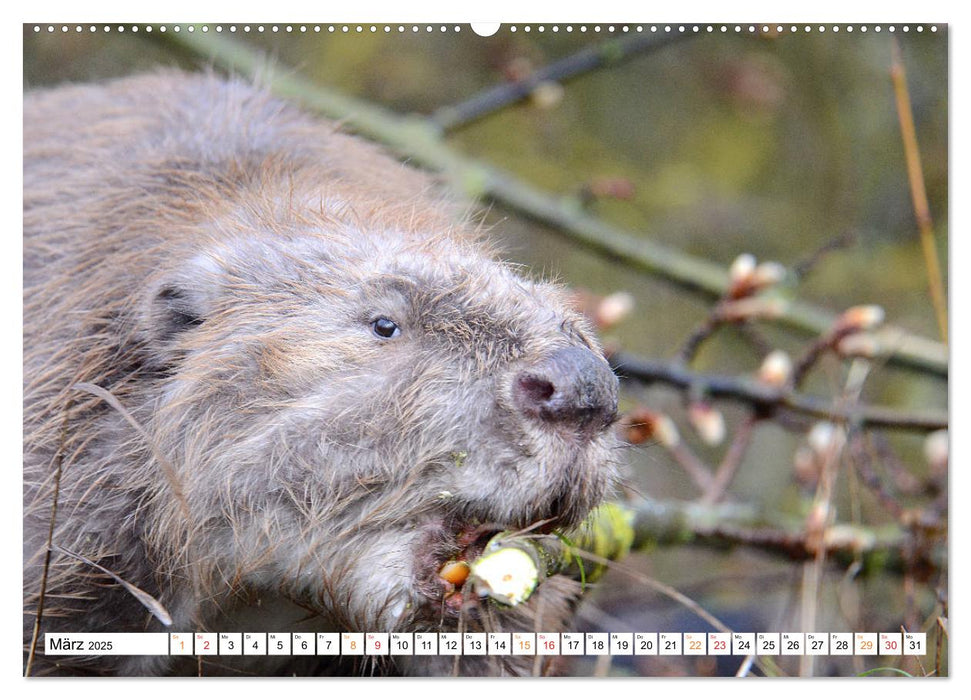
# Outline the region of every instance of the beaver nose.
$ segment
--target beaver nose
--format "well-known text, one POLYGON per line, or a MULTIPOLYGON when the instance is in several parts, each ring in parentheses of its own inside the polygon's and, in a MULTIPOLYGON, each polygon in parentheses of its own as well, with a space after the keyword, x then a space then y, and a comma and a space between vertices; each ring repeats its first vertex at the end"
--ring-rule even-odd
POLYGON ((513 394, 518 408, 525 415, 535 420, 576 428, 587 439, 591 439, 610 425, 616 418, 618 394, 618 380, 603 358, 584 348, 571 347, 558 350, 516 375, 513 394))

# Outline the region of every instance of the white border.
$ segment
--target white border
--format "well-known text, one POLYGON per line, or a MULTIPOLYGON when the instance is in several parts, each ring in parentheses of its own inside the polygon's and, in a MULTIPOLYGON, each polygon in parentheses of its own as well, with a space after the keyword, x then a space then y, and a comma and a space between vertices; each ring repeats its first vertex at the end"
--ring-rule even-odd
MULTIPOLYGON (((968 260, 963 231, 967 153, 964 131, 968 125, 967 93, 968 39, 962 38, 966 24, 955 3, 927 0, 919 3, 887 2, 876 4, 821 0, 785 7, 776 2, 635 3, 613 0, 573 4, 495 0, 477 5, 439 0, 409 4, 355 0, 346 4, 294 2, 290 0, 257 3, 250 0, 206 9, 198 1, 172 0, 148 8, 147 3, 68 2, 61 0, 39 6, 15 7, 16 18, 4 23, 6 41, 1 42, 4 96, 22 94, 22 23, 71 19, 153 22, 189 19, 205 21, 224 16, 247 21, 311 20, 324 15, 329 22, 485 22, 494 21, 580 23, 593 19, 720 23, 759 22, 814 23, 874 23, 874 17, 889 17, 882 24, 914 19, 951 24, 948 39, 951 44, 950 124, 963 126, 950 129, 950 271, 963 271, 968 260)), ((20 219, 22 207, 22 111, 8 106, 5 113, 3 162, 7 171, 2 192, 7 225, 2 260, 4 359, 2 430, 8 476, 2 510, 8 516, 7 533, 20 532, 21 396, 22 334, 17 332, 22 317, 20 219)), ((969 346, 966 318, 961 317, 968 294, 969 274, 950 275, 952 365, 950 380, 952 403, 951 503, 960 504, 967 493, 966 455, 968 379, 961 363, 969 346)), ((522 680, 515 685, 440 679, 429 681, 380 681, 382 693, 460 692, 464 700, 502 694, 564 693, 574 682, 585 683, 577 690, 588 693, 596 679, 570 679, 571 685, 546 678, 541 687, 522 680)), ((17 537, 4 537, 8 574, 4 577, 2 621, 10 647, 0 652, 0 661, 11 675, 22 676, 20 645, 12 630, 21 626, 17 537)), ((699 689, 696 683, 706 682, 710 691, 730 681, 653 679, 613 680, 609 691, 613 697, 642 697, 647 693, 677 689, 690 693, 699 689)), ((966 556, 961 556, 962 547, 951 547, 951 680, 963 676, 958 654, 963 645, 953 622, 965 603, 953 595, 966 589, 966 556)), ((824 692, 852 681, 827 681, 825 686, 795 683, 751 682, 744 686, 746 695, 757 697, 824 692)), ((916 692, 948 693, 958 685, 952 680, 919 689, 905 679, 894 682, 863 678, 855 683, 879 683, 875 691, 888 698, 916 692)), ((244 684, 227 680, 193 687, 208 693, 221 690, 264 696, 277 690, 272 680, 244 684)), ((43 682, 21 680, 33 697, 63 697, 81 687, 81 681, 43 682)), ((290 686, 290 692, 346 692, 356 680, 321 679, 328 687, 290 686)), ((963 542, 970 508, 951 508, 951 534, 956 541, 963 542)), ((127 692, 131 686, 119 680, 84 682, 85 692, 127 692)), ((182 682, 167 692, 185 693, 189 686, 182 682)), ((379 689, 371 683, 368 692, 379 689)))

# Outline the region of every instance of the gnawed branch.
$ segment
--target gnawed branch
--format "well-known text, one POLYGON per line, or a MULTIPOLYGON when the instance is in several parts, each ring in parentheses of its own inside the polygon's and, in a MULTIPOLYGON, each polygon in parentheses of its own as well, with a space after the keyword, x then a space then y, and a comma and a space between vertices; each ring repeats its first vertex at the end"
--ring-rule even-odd
POLYGON ((749 504, 727 503, 718 504, 644 499, 633 505, 607 504, 594 511, 577 531, 568 534, 500 533, 491 540, 480 557, 471 563, 474 590, 501 603, 515 605, 527 600, 538 584, 549 575, 566 574, 589 582, 601 575, 609 560, 620 560, 633 550, 646 550, 668 546, 700 545, 721 549, 744 546, 797 561, 810 561, 821 555, 844 566, 856 562, 866 569, 925 576, 942 569, 947 555, 943 536, 947 525, 933 519, 922 521, 915 517, 907 528, 897 524, 869 526, 841 522, 826 526, 819 533, 812 532, 804 520, 763 510, 749 504), (601 563, 596 568, 584 568, 585 560, 601 563))

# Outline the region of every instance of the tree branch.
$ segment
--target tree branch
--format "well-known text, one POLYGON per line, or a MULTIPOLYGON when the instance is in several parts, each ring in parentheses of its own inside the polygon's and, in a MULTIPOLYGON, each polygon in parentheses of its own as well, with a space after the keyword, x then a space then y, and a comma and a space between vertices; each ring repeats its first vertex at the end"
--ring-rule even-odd
POLYGON ((820 398, 765 384, 751 379, 720 375, 708 375, 693 372, 682 365, 647 359, 624 353, 614 353, 610 359, 612 367, 622 379, 633 379, 647 384, 662 383, 685 391, 738 402, 749 405, 764 418, 784 410, 834 422, 873 428, 892 428, 917 432, 928 432, 948 428, 948 416, 943 413, 927 411, 903 411, 886 407, 861 405, 845 406, 820 398))
MULTIPOLYGON (((811 560, 817 555, 804 530, 804 522, 793 518, 761 511, 751 505, 733 503, 703 504, 695 502, 645 500, 634 505, 634 538, 632 550, 663 546, 682 546, 687 543, 722 548, 741 545, 755 547, 761 551, 801 561, 811 560)), ((946 557, 945 544, 931 545, 918 535, 895 524, 874 527, 846 524, 836 524, 825 529, 823 540, 827 555, 844 564, 862 558, 864 565, 898 573, 915 569, 940 570, 946 557)))
POLYGON ((638 33, 612 38, 594 46, 588 47, 538 70, 521 80, 499 84, 485 90, 458 104, 439 108, 430 117, 431 122, 444 131, 451 131, 498 111, 529 96, 541 84, 547 82, 564 83, 585 73, 601 68, 620 64, 638 55, 661 48, 679 39, 696 36, 692 33, 672 33, 638 33))

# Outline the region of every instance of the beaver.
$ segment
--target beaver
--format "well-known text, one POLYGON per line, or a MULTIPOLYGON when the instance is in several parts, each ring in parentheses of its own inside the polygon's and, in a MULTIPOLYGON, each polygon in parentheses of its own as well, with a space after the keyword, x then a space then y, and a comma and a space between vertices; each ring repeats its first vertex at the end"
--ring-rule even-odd
MULTIPOLYGON (((563 575, 548 578, 526 604, 508 608, 455 590, 437 575, 444 562, 471 555, 496 531, 526 528, 544 532, 575 526, 605 497, 615 477, 617 382, 587 321, 571 308, 564 290, 502 261, 477 224, 434 178, 241 79, 167 71, 94 85, 63 86, 27 93, 24 102, 24 626, 29 645, 43 592, 39 632, 230 631, 557 631, 568 626, 581 587, 563 575), (133 585, 153 597, 172 618, 168 627, 129 590, 133 585)), ((261 673, 520 673, 533 668, 533 658, 427 657, 342 660, 270 657, 245 670, 261 673)), ((44 657, 43 636, 29 673, 111 674, 230 673, 257 658, 211 657, 182 668, 179 657, 44 657)))

